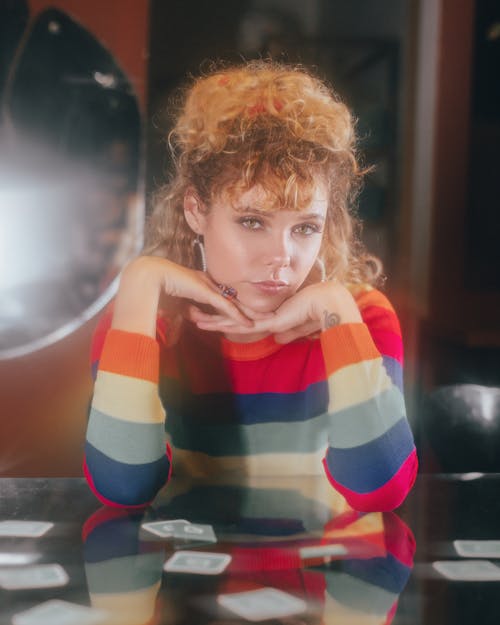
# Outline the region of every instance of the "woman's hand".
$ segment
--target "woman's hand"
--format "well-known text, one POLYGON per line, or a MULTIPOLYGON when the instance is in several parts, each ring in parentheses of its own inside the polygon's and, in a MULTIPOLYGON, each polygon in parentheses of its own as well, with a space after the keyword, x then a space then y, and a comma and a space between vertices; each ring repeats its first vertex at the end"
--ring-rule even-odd
POLYGON ((223 315, 213 315, 203 312, 194 306, 190 307, 190 318, 201 329, 240 335, 264 332, 273 333, 277 342, 286 343, 296 339, 342 323, 360 323, 362 319, 358 308, 352 296, 345 286, 335 282, 325 282, 305 287, 284 302, 273 314, 259 316, 253 315, 251 309, 243 309, 247 317, 253 318, 253 326, 244 326, 223 315))
POLYGON ((198 304, 211 306, 216 314, 242 328, 252 328, 253 324, 238 307, 234 302, 222 296, 218 287, 206 273, 190 269, 163 258, 150 256, 140 256, 129 263, 122 272, 119 289, 115 301, 112 328, 145 334, 154 338, 156 334, 156 320, 159 300, 162 295, 194 301, 198 304))

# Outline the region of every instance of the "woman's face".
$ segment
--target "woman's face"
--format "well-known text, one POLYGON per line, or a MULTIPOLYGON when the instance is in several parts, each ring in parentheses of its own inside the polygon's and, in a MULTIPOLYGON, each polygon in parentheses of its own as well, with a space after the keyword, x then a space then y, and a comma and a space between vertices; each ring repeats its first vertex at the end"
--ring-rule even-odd
MULTIPOLYGON (((259 186, 255 187, 240 195, 233 204, 223 196, 216 199, 205 213, 195 207, 196 233, 203 234, 208 272, 215 282, 236 288, 240 302, 256 311, 267 312, 273 311, 298 290, 311 270, 320 250, 327 211, 327 197, 323 186, 317 185, 310 204, 299 211, 280 210, 266 212, 266 194, 259 186)), ((193 224, 188 213, 190 208, 186 202, 186 218, 194 230, 193 224)))

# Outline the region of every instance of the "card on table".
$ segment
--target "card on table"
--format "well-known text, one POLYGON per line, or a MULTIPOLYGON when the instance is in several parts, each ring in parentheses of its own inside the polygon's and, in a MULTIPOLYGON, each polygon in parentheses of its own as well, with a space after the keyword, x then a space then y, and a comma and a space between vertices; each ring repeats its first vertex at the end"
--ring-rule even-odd
POLYGON ((210 553, 193 551, 177 551, 164 565, 164 570, 169 572, 190 573, 208 575, 219 574, 226 568, 231 560, 231 556, 227 554, 210 553))
POLYGON ((0 537, 39 537, 46 533, 50 529, 55 525, 50 522, 33 521, 13 520, 5 520, 0 522, 0 537))
POLYGON ((283 618, 304 612, 308 609, 305 601, 278 589, 267 587, 261 589, 244 592, 218 595, 217 602, 223 607, 250 621, 259 621, 274 618, 283 618))
POLYGON ((146 530, 158 536, 166 538, 173 536, 176 527, 188 524, 190 523, 186 520, 179 519, 177 520, 167 520, 143 523, 141 527, 146 530))
POLYGON ((173 537, 187 540, 207 542, 218 542, 212 526, 204 524, 193 524, 189 523, 184 525, 177 525, 174 530, 173 537))
POLYGON ((500 558, 500 540, 455 540, 453 543, 456 551, 460 556, 465 557, 479 558, 483 557, 490 558, 500 558))
POLYGON ((328 558, 345 555, 349 552, 343 544, 331 544, 329 545, 325 544, 323 545, 315 545, 303 547, 299 549, 299 554, 301 559, 315 558, 319 558, 323 557, 328 558))
POLYGON ((0 587, 9 590, 56 587, 66 585, 69 580, 67 573, 59 564, 43 564, 37 565, 14 567, 6 567, 0 570, 0 587))
POLYGON ((100 623, 105 623, 109 615, 104 611, 60 600, 50 600, 13 616, 12 621, 13 625, 97 625, 100 623))
POLYGON ((493 563, 486 560, 454 560, 450 561, 439 561, 433 562, 432 567, 442 575, 448 579, 458 581, 500 581, 500 567, 495 566, 493 563))

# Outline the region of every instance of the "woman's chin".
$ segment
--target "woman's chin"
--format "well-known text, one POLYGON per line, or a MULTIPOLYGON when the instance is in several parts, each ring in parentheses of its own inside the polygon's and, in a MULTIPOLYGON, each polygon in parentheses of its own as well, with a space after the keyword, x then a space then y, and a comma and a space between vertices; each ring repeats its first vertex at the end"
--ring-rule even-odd
POLYGON ((238 300, 246 307, 257 313, 261 313, 262 314, 275 312, 281 305, 288 298, 282 295, 278 295, 270 297, 249 297, 239 296, 238 300))

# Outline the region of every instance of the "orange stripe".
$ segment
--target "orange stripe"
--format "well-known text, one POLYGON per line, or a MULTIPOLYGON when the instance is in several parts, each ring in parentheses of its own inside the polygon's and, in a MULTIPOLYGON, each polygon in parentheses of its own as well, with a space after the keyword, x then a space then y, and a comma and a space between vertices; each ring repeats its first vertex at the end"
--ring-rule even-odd
POLYGON ((393 307, 387 298, 383 293, 376 289, 361 292, 359 295, 355 296, 355 300, 360 310, 369 306, 376 306, 381 307, 387 310, 394 311, 393 307))
POLYGON ((157 383, 159 379, 159 345, 154 339, 148 336, 115 329, 111 329, 106 336, 99 365, 100 369, 109 372, 142 379, 157 383))
POLYGON ((331 328, 321 334, 321 342, 325 359, 326 373, 328 377, 334 372, 346 366, 368 360, 371 360, 382 357, 381 356, 375 345, 366 325, 362 323, 350 323, 348 324, 342 324, 331 328))

